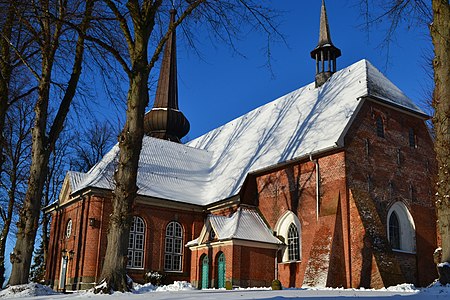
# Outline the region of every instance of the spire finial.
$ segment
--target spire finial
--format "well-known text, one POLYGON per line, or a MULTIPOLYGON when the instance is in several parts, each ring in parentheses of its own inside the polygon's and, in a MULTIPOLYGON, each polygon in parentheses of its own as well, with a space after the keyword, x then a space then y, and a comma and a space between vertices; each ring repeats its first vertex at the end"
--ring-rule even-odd
MULTIPOLYGON (((151 136, 178 142, 187 134, 190 128, 190 124, 181 111, 179 111, 178 102, 177 68, 176 45, 176 31, 174 28, 171 34, 170 34, 165 46, 163 58, 160 71, 157 89, 153 108, 144 118, 145 133, 151 136)), ((170 23, 169 27, 175 22, 176 10, 171 8, 170 13, 170 23)))
POLYGON ((311 57, 316 60, 316 74, 315 79, 316 87, 323 85, 332 75, 336 70, 336 59, 341 55, 341 51, 336 47, 332 44, 331 38, 325 2, 325 0, 322 0, 320 20, 319 42, 317 46, 311 53, 311 57), (326 66, 326 61, 327 63, 327 69, 326 66))

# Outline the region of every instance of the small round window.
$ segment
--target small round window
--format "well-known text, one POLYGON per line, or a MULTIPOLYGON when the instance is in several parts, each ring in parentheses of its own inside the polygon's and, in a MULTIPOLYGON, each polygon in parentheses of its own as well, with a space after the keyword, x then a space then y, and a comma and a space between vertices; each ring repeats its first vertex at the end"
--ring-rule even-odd
POLYGON ((72 229, 72 221, 70 218, 68 222, 67 221, 66 232, 66 238, 68 239, 70 237, 72 229))

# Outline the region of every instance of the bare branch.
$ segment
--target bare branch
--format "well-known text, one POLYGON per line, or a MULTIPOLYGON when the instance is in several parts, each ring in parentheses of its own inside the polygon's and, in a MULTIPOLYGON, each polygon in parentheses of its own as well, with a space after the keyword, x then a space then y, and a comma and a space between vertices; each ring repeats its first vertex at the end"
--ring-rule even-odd
POLYGON ((114 14, 119 22, 121 28, 123 32, 128 45, 130 56, 133 51, 134 53, 134 42, 127 22, 124 16, 120 12, 116 5, 110 0, 105 0, 106 3, 111 10, 114 14))
POLYGON ((40 76, 37 73, 31 66, 25 58, 24 59, 22 55, 20 52, 10 40, 8 37, 7 37, 2 33, 0 33, 1 34, 3 39, 6 40, 15 52, 24 65, 26 66, 37 80, 39 80, 40 76))
POLYGON ((148 65, 148 69, 151 70, 158 59, 162 51, 165 44, 173 32, 184 19, 191 14, 193 10, 203 3, 207 1, 205 0, 197 0, 193 2, 189 5, 189 6, 174 23, 170 25, 165 35, 164 36, 159 42, 152 56, 148 65))

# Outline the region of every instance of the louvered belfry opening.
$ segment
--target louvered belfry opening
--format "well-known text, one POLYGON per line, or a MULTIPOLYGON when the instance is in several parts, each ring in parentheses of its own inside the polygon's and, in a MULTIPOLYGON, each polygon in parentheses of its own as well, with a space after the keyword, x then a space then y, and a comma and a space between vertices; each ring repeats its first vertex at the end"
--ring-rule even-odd
POLYGON ((333 45, 331 38, 325 3, 326 1, 322 0, 320 23, 319 42, 316 48, 310 52, 311 56, 316 62, 316 71, 315 80, 316 88, 324 84, 336 71, 336 60, 341 54, 341 50, 333 45))
MULTIPOLYGON (((190 126, 189 121, 179 109, 178 102, 177 68, 176 45, 176 32, 174 29, 168 39, 165 46, 159 77, 156 95, 152 110, 145 115, 144 120, 144 130, 146 135, 158 138, 180 143, 182 138, 189 132, 190 126)), ((170 10, 170 26, 175 22, 176 10, 170 10)))

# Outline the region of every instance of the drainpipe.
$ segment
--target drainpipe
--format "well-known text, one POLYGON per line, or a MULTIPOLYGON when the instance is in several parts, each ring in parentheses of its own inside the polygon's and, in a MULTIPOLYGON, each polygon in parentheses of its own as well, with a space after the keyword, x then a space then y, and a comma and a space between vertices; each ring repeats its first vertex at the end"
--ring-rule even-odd
POLYGON ((278 254, 282 247, 283 246, 278 246, 276 251, 275 260, 275 278, 273 279, 278 280, 278 254))
POLYGON ((316 221, 318 221, 319 217, 319 212, 320 194, 320 170, 318 160, 316 159, 313 160, 312 155, 311 153, 309 156, 311 162, 314 162, 315 166, 316 174, 316 221))

